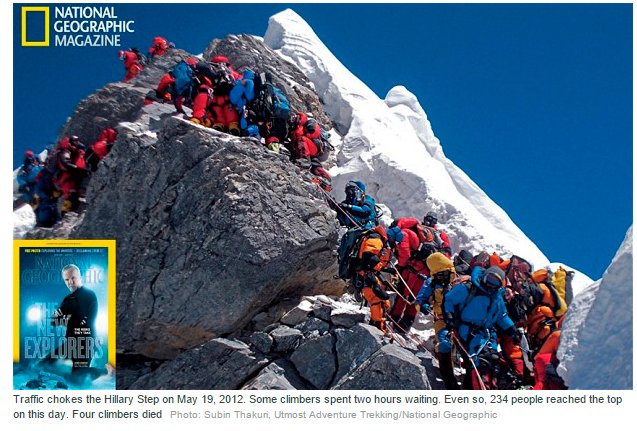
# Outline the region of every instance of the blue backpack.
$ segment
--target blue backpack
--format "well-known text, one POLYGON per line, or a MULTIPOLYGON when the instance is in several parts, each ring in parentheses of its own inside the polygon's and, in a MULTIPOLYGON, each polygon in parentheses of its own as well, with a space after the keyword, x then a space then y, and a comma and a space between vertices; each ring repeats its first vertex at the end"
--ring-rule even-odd
POLYGON ((279 88, 272 86, 272 113, 274 118, 283 118, 287 119, 290 115, 290 106, 288 101, 283 92, 279 88))
POLYGON ((172 74, 175 79, 174 87, 175 95, 178 97, 183 95, 188 99, 190 99, 192 94, 194 74, 190 66, 183 60, 178 63, 172 71, 172 74))

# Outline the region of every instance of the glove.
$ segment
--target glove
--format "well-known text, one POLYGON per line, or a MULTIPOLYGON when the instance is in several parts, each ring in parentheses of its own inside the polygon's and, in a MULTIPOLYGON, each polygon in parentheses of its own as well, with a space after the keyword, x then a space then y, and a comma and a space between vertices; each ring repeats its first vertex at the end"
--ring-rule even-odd
POLYGON ((351 209, 352 207, 352 205, 348 204, 340 204, 340 207, 343 209, 351 209))

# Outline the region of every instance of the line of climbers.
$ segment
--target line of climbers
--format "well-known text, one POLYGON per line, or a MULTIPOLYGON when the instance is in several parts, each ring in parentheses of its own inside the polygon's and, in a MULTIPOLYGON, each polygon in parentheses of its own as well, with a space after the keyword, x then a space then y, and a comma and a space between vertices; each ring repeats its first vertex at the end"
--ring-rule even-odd
MULTIPOLYGON (((33 208, 36 218, 36 225, 40 227, 51 227, 56 223, 68 212, 80 212, 85 199, 86 189, 91 173, 96 171, 99 163, 110 151, 117 138, 118 131, 111 127, 107 127, 101 131, 97 140, 87 148, 76 135, 63 137, 56 145, 50 145, 43 160, 35 156, 32 150, 26 151, 24 162, 18 170, 17 178, 19 198, 14 203, 14 208, 26 202, 33 208), (59 197, 63 197, 62 202, 59 206, 59 197)), ((126 71, 124 82, 130 81, 142 71, 147 58, 135 48, 124 51, 119 51, 118 56, 124 63, 126 71)), ((148 60, 165 55, 174 45, 162 37, 156 35, 148 52, 148 60)))
POLYGON ((153 40, 151 47, 149 48, 147 57, 142 54, 137 48, 131 48, 128 50, 119 50, 118 55, 119 59, 123 62, 126 74, 122 82, 127 82, 136 77, 144 68, 145 64, 156 56, 162 56, 166 54, 168 50, 176 46, 161 36, 156 36, 153 40))
POLYGON ((17 204, 28 203, 33 208, 36 218, 36 225, 40 227, 51 227, 56 223, 68 212, 80 212, 85 201, 86 188, 92 172, 97 170, 99 162, 104 159, 111 149, 117 139, 118 132, 109 126, 101 131, 97 140, 87 148, 76 135, 68 136, 62 138, 55 149, 51 146, 47 151, 47 156, 42 160, 30 150, 26 151, 24 161, 17 174, 16 178, 20 195, 17 204), (60 208, 59 201, 62 196, 62 202, 60 208))
POLYGON ((480 252, 475 256, 463 249, 452 259, 451 245, 447 234, 437 227, 438 216, 430 210, 420 223, 416 218, 401 218, 393 221, 387 229, 380 225, 374 199, 365 193, 365 185, 360 181, 349 181, 345 187, 346 199, 339 204, 327 193, 329 206, 335 210, 340 224, 348 229, 341 239, 338 251, 339 267, 338 277, 348 281, 350 285, 370 306, 370 324, 393 336, 397 333, 407 336, 418 312, 432 316, 435 334, 434 347, 442 379, 447 389, 515 389, 523 387, 537 389, 566 389, 556 370, 561 324, 571 299, 568 292, 573 273, 561 267, 554 273, 544 268, 535 271, 528 261, 515 255, 503 261, 497 253, 480 252), (466 376, 460 388, 454 373, 454 359, 459 355, 466 376))
POLYGON ((155 90, 147 93, 145 104, 173 102, 177 112, 185 114, 184 106, 193 111, 189 119, 194 123, 236 136, 253 137, 263 144, 269 151, 286 154, 297 166, 312 173, 324 189, 331 191, 331 177, 322 164, 329 156, 331 150, 330 135, 313 117, 311 113, 292 112, 288 99, 284 92, 273 84, 271 74, 267 72, 257 73, 246 67, 240 72, 235 70, 227 56, 217 55, 207 61, 192 57, 182 60, 162 77, 155 90))
MULTIPOLYGON (((209 63, 192 57, 180 62, 161 79, 156 89, 146 96, 145 104, 172 101, 177 111, 185 114, 184 105, 192 110, 190 121, 236 135, 255 137, 270 151, 287 153, 300 168, 309 170, 324 190, 331 191, 331 177, 322 165, 333 148, 329 141, 331 135, 308 113, 292 113, 285 93, 272 84, 270 73, 255 73, 247 68, 241 73, 234 70, 226 56, 214 56, 209 63)), ((98 140, 87 148, 74 136, 61 138, 57 146, 50 145, 46 160, 39 160, 30 149, 17 175, 19 199, 14 202, 14 208, 25 202, 30 204, 35 211, 37 227, 51 227, 68 212, 79 212, 84 201, 86 188, 91 173, 96 170, 99 162, 107 155, 117 138, 117 131, 110 127, 101 131, 98 140), (58 202, 62 195, 62 205, 58 202)), ((119 57, 124 63, 126 74, 123 81, 127 82, 136 77, 153 58, 165 55, 174 45, 164 38, 156 35, 146 57, 136 48, 118 52, 119 57)))

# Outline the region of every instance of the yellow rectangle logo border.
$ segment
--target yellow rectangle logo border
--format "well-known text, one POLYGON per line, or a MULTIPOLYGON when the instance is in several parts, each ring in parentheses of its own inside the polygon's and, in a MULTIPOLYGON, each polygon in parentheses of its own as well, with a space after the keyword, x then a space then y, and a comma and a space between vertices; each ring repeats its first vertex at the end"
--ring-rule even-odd
POLYGON ((26 47, 48 47, 50 44, 50 6, 23 6, 21 9, 21 23, 22 27, 21 32, 21 46, 26 47), (44 12, 44 41, 31 41, 27 40, 27 12, 44 12))
POLYGON ((13 269, 14 273, 13 282, 13 306, 13 322, 14 326, 13 331, 14 338, 13 347, 13 362, 18 364, 20 357, 19 327, 20 321, 20 261, 19 257, 20 249, 24 247, 101 247, 107 249, 109 265, 108 270, 108 324, 108 361, 112 367, 116 368, 116 248, 116 240, 79 240, 72 239, 68 240, 13 240, 13 269))

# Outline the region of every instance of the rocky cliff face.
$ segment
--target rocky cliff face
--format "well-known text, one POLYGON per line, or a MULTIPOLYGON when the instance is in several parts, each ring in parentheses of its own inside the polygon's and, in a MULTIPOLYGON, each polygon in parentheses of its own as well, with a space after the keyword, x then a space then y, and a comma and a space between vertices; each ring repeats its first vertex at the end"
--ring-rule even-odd
POLYGON ((140 116, 140 111, 144 105, 144 98, 148 91, 155 89, 162 76, 178 62, 192 56, 184 50, 172 49, 164 56, 154 58, 131 83, 112 83, 105 86, 92 95, 80 102, 72 115, 62 129, 60 136, 78 135, 85 144, 90 144, 96 141, 101 130, 107 127, 114 127, 121 122, 129 122, 134 121, 140 116))
MULTIPOLYGON (((335 300, 343 291, 344 283, 332 277, 338 272, 335 253, 339 235, 334 213, 327 207, 316 185, 284 156, 268 152, 257 140, 235 137, 199 126, 178 115, 171 104, 143 105, 144 96, 155 87, 161 76, 189 54, 176 49, 164 57, 155 58, 133 82, 109 84, 81 102, 63 129, 63 135, 78 134, 86 144, 95 140, 102 127, 116 127, 120 135, 111 152, 92 176, 87 194, 86 211, 80 216, 70 214, 54 229, 34 229, 30 238, 113 238, 117 240, 117 388, 154 389, 430 389, 426 368, 431 373, 431 356, 421 357, 389 343, 378 330, 366 324, 369 310, 335 300)), ((272 73, 275 84, 286 91, 294 110, 311 111, 321 123, 331 125, 313 88, 303 73, 252 36, 242 35, 211 42, 203 57, 224 53, 239 71, 247 67, 272 73)))
MULTIPOLYGON (((217 338, 189 350, 151 371, 151 367, 136 372, 128 372, 125 379, 118 379, 118 389, 299 389, 304 390, 327 389, 417 389, 423 390, 432 389, 427 370, 431 364, 432 357, 423 351, 417 356, 412 352, 390 343, 377 328, 367 325, 368 309, 362 309, 356 304, 338 301, 324 295, 306 297, 274 323, 259 329, 259 318, 253 320, 256 330, 237 339, 217 338)), ((435 388, 440 384, 434 381, 435 388)))
POLYGON ((246 324, 252 316, 282 295, 329 291, 336 292, 340 285, 333 280, 335 264, 332 252, 338 240, 336 223, 329 208, 314 196, 315 185, 306 183, 281 156, 271 154, 253 141, 231 137, 168 115, 162 121, 156 137, 147 131, 135 130, 134 125, 124 126, 113 156, 105 162, 93 180, 85 219, 72 236, 86 238, 116 238, 118 242, 118 347, 154 357, 167 357, 210 338, 231 332, 246 324))
MULTIPOLYGON (((30 237, 68 236, 75 238, 116 238, 118 246, 117 296, 118 350, 155 358, 171 358, 184 350, 215 337, 233 332, 245 325, 256 314, 282 296, 297 296, 314 293, 339 293, 344 285, 331 277, 336 271, 333 253, 339 237, 333 214, 321 199, 316 187, 283 156, 270 153, 254 140, 237 138, 195 125, 174 114, 171 104, 144 105, 143 98, 177 62, 190 56, 187 52, 175 49, 166 56, 153 59, 133 82, 108 84, 80 103, 63 129, 63 135, 76 134, 85 142, 93 142, 103 127, 116 126, 121 134, 111 153, 92 177, 87 196, 87 208, 83 217, 62 224, 66 228, 33 232, 30 237)), ((298 89, 310 84, 292 64, 283 64, 279 57, 253 37, 243 36, 216 42, 215 49, 232 58, 247 59, 245 52, 255 54, 248 66, 259 64, 265 70, 278 71, 299 80, 298 89)), ((291 103, 299 106, 314 105, 314 111, 323 115, 317 97, 310 88, 303 88, 304 98, 291 97, 291 103)))

